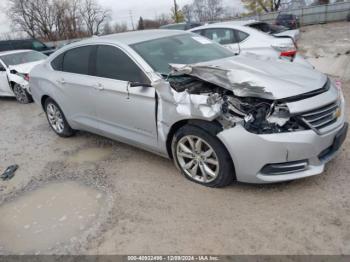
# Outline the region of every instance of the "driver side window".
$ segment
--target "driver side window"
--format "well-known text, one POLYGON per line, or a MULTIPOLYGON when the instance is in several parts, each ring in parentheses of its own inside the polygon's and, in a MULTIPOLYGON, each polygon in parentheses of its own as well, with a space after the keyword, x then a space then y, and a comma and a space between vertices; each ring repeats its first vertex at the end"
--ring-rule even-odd
POLYGON ((117 47, 105 45, 97 45, 96 60, 95 76, 113 79, 117 80, 135 82, 144 83, 148 83, 149 81, 145 75, 139 67, 130 57, 117 47))

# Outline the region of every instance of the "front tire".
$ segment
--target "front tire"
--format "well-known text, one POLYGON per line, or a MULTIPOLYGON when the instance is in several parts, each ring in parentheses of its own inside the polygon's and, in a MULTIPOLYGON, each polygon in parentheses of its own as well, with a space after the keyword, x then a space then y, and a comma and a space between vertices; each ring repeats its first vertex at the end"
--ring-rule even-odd
POLYGON ((66 119, 62 111, 56 102, 50 98, 47 98, 45 102, 45 112, 50 126, 54 132, 58 135, 62 137, 69 137, 73 135, 75 133, 66 120, 66 119))
POLYGON ((17 101, 22 104, 27 104, 33 102, 32 96, 30 95, 26 89, 25 89, 20 85, 16 83, 13 87, 13 92, 17 101))
POLYGON ((233 163, 227 150, 217 137, 196 126, 189 125, 181 128, 174 135, 172 142, 172 153, 175 164, 185 176, 190 180, 205 186, 212 187, 223 187, 231 184, 234 180, 235 176, 233 163))

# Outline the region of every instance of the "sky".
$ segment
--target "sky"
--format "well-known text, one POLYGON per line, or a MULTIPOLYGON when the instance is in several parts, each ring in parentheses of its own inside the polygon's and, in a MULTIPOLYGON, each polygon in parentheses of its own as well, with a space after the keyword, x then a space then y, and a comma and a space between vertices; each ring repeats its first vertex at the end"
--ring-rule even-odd
MULTIPOLYGON (((127 23, 131 29, 131 19, 130 12, 132 16, 134 24, 136 25, 140 16, 144 18, 153 18, 163 13, 169 14, 170 10, 173 5, 173 0, 97 0, 101 5, 112 10, 112 22, 127 23)), ((11 32, 10 22, 6 15, 7 4, 7 0, 0 0, 0 34, 11 32)), ((242 8, 240 0, 223 0, 226 6, 240 10, 242 8)), ((190 0, 177 0, 178 5, 181 7, 184 5, 193 2, 190 0)))

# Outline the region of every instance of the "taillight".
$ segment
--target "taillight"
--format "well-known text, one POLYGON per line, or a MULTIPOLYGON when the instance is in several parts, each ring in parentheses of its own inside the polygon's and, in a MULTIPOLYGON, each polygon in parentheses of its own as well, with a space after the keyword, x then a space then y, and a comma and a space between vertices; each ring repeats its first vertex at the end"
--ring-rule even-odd
POLYGON ((297 51, 295 50, 291 50, 287 51, 282 51, 280 54, 281 57, 294 57, 296 55, 297 51))
POLYGON ((29 81, 29 78, 30 80, 29 74, 24 74, 24 80, 29 81))

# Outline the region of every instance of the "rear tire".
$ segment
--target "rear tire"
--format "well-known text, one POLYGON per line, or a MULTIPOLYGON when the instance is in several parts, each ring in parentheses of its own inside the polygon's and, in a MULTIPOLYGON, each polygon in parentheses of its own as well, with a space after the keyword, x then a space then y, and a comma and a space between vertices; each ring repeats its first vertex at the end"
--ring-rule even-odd
POLYGON ((32 96, 30 95, 26 89, 25 89, 20 85, 16 83, 13 87, 13 92, 17 101, 22 104, 27 104, 33 102, 32 96))
POLYGON ((75 131, 71 128, 66 119, 63 112, 56 102, 50 98, 47 98, 45 102, 45 111, 49 124, 52 129, 58 136, 65 137, 69 137, 74 135, 75 131))
POLYGON ((190 124, 179 129, 175 134, 172 141, 172 153, 175 164, 185 176, 187 178, 192 181, 208 187, 222 187, 230 185, 235 179, 235 175, 234 166, 228 151, 218 138, 198 127, 190 124))

